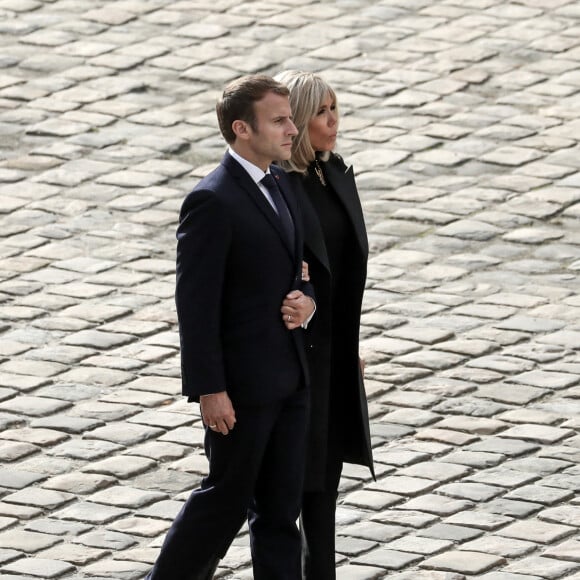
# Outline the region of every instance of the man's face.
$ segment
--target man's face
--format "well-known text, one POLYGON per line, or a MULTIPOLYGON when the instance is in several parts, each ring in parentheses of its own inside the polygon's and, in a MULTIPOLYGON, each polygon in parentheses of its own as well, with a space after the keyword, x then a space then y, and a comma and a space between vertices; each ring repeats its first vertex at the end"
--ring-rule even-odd
POLYGON ((288 97, 269 92, 266 96, 254 104, 256 130, 247 125, 247 150, 248 160, 264 170, 275 160, 288 160, 291 155, 293 138, 297 135, 298 131, 292 121, 291 110, 288 97))

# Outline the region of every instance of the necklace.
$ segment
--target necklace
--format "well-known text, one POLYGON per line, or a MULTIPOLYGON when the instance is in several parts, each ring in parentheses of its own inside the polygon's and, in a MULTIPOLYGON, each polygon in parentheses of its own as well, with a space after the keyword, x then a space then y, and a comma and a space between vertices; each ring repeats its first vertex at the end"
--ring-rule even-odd
POLYGON ((321 167, 320 166, 318 159, 315 159, 315 163, 314 170, 320 182, 323 186, 326 186, 326 180, 324 176, 324 174, 321 167))

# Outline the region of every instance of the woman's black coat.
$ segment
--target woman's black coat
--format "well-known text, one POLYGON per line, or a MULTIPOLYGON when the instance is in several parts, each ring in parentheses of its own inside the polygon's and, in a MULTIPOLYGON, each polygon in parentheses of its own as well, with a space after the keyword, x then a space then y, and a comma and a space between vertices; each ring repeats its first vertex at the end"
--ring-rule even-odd
MULTIPOLYGON (((342 461, 368 466, 374 476, 366 395, 359 363, 359 336, 361 308, 365 283, 368 253, 368 243, 362 209, 355 182, 352 166, 347 168, 342 159, 334 153, 324 165, 326 179, 342 203, 351 222, 356 246, 352 252, 352 262, 345 266, 348 272, 346 288, 340 288, 340 309, 348 318, 347 331, 343 333, 340 351, 346 355, 343 367, 346 371, 339 387, 342 394, 340 416, 346 418, 341 427, 344 438, 342 461)), ((289 175, 301 208, 304 222, 304 256, 309 265, 310 280, 315 289, 317 310, 305 333, 305 339, 311 379, 311 409, 310 432, 305 485, 306 492, 324 489, 328 444, 327 439, 329 427, 329 394, 331 386, 331 274, 324 236, 316 209, 309 198, 305 176, 292 171, 289 175)))

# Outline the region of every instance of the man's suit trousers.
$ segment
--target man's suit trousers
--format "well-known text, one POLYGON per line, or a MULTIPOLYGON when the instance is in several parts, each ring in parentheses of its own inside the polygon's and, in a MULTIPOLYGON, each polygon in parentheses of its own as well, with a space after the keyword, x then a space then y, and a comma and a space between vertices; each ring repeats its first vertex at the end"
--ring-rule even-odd
POLYGON ((308 408, 308 391, 302 387, 286 399, 264 406, 235 405, 236 423, 232 431, 225 436, 207 429, 205 442, 209 465, 209 474, 203 481, 200 488, 191 494, 169 530, 158 559, 147 580, 198 580, 216 559, 222 558, 246 519, 249 523, 254 580, 301 580, 301 541, 296 522, 299 516, 305 454, 308 408))

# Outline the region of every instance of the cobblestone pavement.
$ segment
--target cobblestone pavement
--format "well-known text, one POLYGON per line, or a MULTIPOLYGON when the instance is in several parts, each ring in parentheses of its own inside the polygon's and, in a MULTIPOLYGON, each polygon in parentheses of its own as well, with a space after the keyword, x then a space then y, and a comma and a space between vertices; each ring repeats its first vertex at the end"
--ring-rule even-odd
MULTIPOLYGON (((378 480, 372 482, 361 468, 346 467, 339 506, 338 575, 340 580, 580 579, 580 304, 578 274, 580 263, 580 2, 575 0, 366 0, 251 2, 225 0, 0 0, 0 580, 143 579, 180 504, 204 474, 203 432, 197 409, 181 400, 174 304, 174 231, 181 198, 220 157, 224 148, 214 117, 214 101, 223 83, 243 73, 298 68, 322 71, 338 91, 343 114, 340 151, 356 168, 372 249, 362 333, 378 480)), ((251 579, 247 532, 243 530, 219 568, 218 578, 251 579)))

